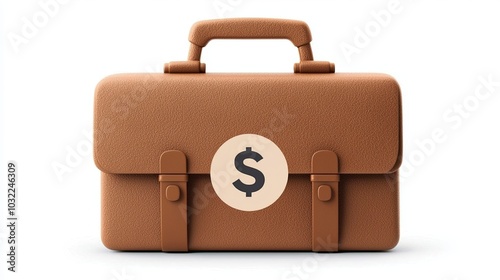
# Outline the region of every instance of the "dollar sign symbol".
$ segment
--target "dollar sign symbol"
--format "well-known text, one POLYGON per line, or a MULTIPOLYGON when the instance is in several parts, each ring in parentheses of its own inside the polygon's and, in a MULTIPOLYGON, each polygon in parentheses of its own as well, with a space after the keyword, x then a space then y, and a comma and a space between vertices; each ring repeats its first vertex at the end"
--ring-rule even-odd
POLYGON ((239 179, 233 182, 233 185, 239 190, 246 193, 246 197, 251 197, 253 192, 260 190, 264 184, 265 178, 262 172, 254 168, 248 166, 244 164, 244 160, 250 158, 258 162, 264 158, 258 153, 254 151, 253 152, 251 147, 246 147, 246 150, 241 152, 236 156, 234 161, 236 169, 241 172, 250 176, 254 177, 255 181, 252 185, 245 184, 239 179))

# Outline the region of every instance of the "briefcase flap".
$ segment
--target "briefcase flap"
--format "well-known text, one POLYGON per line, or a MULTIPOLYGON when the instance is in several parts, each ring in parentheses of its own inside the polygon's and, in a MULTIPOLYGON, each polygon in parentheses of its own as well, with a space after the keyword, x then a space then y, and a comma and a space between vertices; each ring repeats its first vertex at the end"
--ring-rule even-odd
POLYGON ((209 174, 212 158, 220 146, 229 139, 239 134, 258 134, 272 140, 282 151, 287 161, 290 174, 310 174, 311 157, 317 150, 332 150, 338 155, 340 174, 379 174, 394 172, 401 164, 401 101, 399 85, 392 77, 381 74, 320 74, 199 74, 123 74, 110 76, 101 81, 96 88, 94 124, 94 160, 99 169, 105 173, 126 174, 158 174, 160 154, 168 150, 180 150, 188 156, 188 174, 209 174))

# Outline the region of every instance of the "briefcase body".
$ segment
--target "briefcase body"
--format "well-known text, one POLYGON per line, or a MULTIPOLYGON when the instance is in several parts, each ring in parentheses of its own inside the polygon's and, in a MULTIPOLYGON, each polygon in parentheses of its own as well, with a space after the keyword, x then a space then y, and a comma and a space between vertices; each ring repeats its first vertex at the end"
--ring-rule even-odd
POLYGON ((101 173, 102 203, 102 242, 110 249, 140 251, 328 251, 387 250, 393 248, 399 241, 398 172, 402 155, 401 99, 399 86, 391 76, 380 74, 349 74, 335 73, 334 64, 312 60, 309 29, 304 22, 266 19, 231 19, 198 22, 191 31, 189 61, 166 63, 164 73, 122 74, 107 77, 98 84, 95 95, 94 130, 94 160, 101 173), (212 38, 288 38, 299 48, 301 61, 294 66, 294 73, 246 74, 225 74, 205 73, 205 65, 200 62, 201 49, 212 38))

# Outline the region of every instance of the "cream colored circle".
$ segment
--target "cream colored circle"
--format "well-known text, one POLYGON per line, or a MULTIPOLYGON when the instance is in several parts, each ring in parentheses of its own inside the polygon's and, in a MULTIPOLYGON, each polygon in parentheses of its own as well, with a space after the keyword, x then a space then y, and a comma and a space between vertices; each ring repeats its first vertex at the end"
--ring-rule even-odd
POLYGON ((274 203, 281 195, 285 189, 288 178, 288 166, 284 155, 277 145, 270 140, 262 136, 255 134, 240 134, 228 140, 219 147, 212 160, 210 173, 211 181, 215 191, 221 200, 233 208, 244 211, 255 211, 263 209, 274 203), (251 197, 247 197, 245 192, 239 190, 232 184, 239 179, 245 184, 250 185, 255 182, 255 178, 237 170, 234 163, 236 156, 241 152, 245 151, 246 148, 251 148, 252 151, 260 154, 263 158, 258 162, 250 158, 244 159, 244 164, 248 166, 256 169, 263 173, 265 181, 261 189, 252 193, 251 197))

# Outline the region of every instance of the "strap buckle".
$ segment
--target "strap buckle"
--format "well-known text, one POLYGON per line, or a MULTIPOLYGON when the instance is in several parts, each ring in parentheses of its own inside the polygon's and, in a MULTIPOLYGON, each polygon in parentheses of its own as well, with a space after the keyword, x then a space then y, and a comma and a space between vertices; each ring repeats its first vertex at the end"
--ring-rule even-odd
POLYGON ((312 157, 311 164, 312 200, 312 251, 319 252, 335 252, 339 250, 339 184, 340 178, 338 164, 338 156, 332 151, 326 150, 316 151, 312 157))
POLYGON ((185 154, 176 150, 164 151, 160 158, 160 173, 159 177, 160 189, 161 234, 161 245, 162 251, 171 252, 184 252, 188 251, 187 212, 187 183, 188 179, 187 170, 187 162, 185 154))

